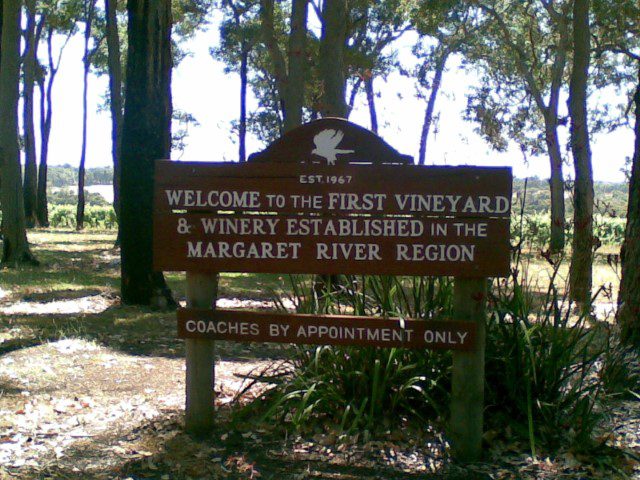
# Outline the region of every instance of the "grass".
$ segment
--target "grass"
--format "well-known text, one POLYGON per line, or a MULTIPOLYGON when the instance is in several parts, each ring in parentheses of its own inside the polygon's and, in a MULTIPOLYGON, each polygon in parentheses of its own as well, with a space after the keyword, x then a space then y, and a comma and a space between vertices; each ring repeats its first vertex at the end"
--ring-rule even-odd
MULTIPOLYGON (((130 354, 172 357, 184 356, 184 343, 175 337, 175 313, 171 311, 157 311, 146 307, 122 306, 117 299, 119 292, 119 251, 114 246, 116 235, 113 231, 89 231, 79 232, 69 229, 33 229, 28 235, 33 251, 42 264, 37 267, 28 266, 16 269, 0 269, 0 305, 9 306, 22 302, 34 302, 38 304, 54 301, 73 302, 87 296, 102 295, 109 301, 106 310, 95 313, 14 313, 0 316, 0 354, 6 352, 62 338, 84 338, 130 354)), ((285 284, 282 276, 268 275, 226 274, 221 277, 220 295, 227 297, 247 297, 267 299, 285 284)), ((287 347, 279 345, 251 345, 219 341, 218 354, 233 358, 280 358, 287 347)), ((177 299, 185 300, 185 273, 167 273, 167 281, 177 299)))
MULTIPOLYGON (((9 286, 16 298, 35 292, 51 292, 71 290, 94 289, 117 291, 119 287, 118 251, 113 248, 116 236, 115 231, 87 231, 79 232, 69 229, 34 229, 29 232, 29 240, 37 257, 43 265, 39 267, 27 267, 16 270, 0 270, 0 285, 9 286)), ((288 275, 241 273, 224 273, 220 279, 220 296, 246 298, 268 299, 287 290, 289 286, 288 275)), ((600 247, 596 253, 593 272, 593 284, 596 289, 602 285, 611 285, 615 298, 619 282, 619 275, 615 268, 607 264, 607 255, 619 253, 619 247, 614 245, 600 247)), ((553 266, 534 252, 529 252, 524 255, 528 266, 527 284, 543 293, 547 290, 553 266)), ((178 298, 185 297, 184 273, 166 273, 167 280, 178 298)), ((568 281, 569 269, 569 251, 558 272, 560 291, 568 281)))
MULTIPOLYGON (((619 272, 614 265, 608 265, 607 260, 607 254, 619 254, 619 246, 606 246, 597 251, 594 258, 593 269, 593 281, 594 291, 602 285, 610 287, 614 298, 617 298, 618 288, 620 279, 619 272)), ((553 266, 537 254, 529 252, 524 254, 523 262, 528 264, 526 281, 530 287, 542 293, 548 289, 549 281, 553 272, 553 266)), ((568 251, 558 270, 557 277, 557 283, 559 287, 559 293, 564 294, 568 285, 569 277, 570 252, 568 251)))

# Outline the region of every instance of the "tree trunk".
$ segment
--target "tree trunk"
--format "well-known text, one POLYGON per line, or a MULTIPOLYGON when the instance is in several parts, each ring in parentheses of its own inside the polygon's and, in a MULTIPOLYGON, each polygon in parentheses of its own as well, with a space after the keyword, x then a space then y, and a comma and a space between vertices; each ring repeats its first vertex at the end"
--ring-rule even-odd
POLYGON ((346 28, 348 12, 346 6, 346 0, 324 1, 322 10, 323 20, 319 56, 319 67, 322 86, 322 93, 320 111, 323 117, 339 117, 346 118, 348 110, 345 100, 345 94, 346 86, 344 68, 344 54, 346 43, 346 28))
POLYGON ((122 131, 120 228, 121 236, 121 285, 122 301, 127 304, 150 304, 155 298, 164 298, 173 303, 162 273, 153 271, 152 260, 152 220, 154 167, 156 160, 169 158, 171 151, 171 71, 172 67, 171 44, 171 0, 128 0, 128 52, 125 89, 125 106, 122 131))
POLYGON ((23 189, 25 218, 27 229, 36 226, 37 184, 37 169, 36 146, 34 123, 34 88, 38 41, 36 33, 36 4, 35 0, 26 1, 27 23, 25 37, 25 48, 23 69, 24 73, 23 96, 23 124, 25 155, 24 185, 23 189))
POLYGON ((304 99, 307 60, 306 55, 307 23, 308 0, 293 0, 292 4, 291 21, 291 30, 289 38, 288 53, 288 73, 286 85, 285 110, 284 113, 284 131, 286 132, 298 126, 302 123, 302 114, 304 99))
POLYGON ((570 298, 585 307, 590 304, 592 283, 593 241, 593 207, 594 199, 593 178, 588 127, 587 94, 588 71, 590 56, 589 0, 575 0, 573 20, 574 56, 569 95, 569 111, 571 122, 571 147, 574 160, 575 174, 574 209, 574 231, 570 272, 570 298))
POLYGON ((365 89, 366 93, 369 112, 370 117, 371 131, 377 135, 378 133, 378 123, 376 107, 375 102, 375 96, 373 86, 373 76, 372 74, 365 79, 365 89))
POLYGON ((106 35, 108 60, 109 82, 110 106, 112 129, 111 135, 112 141, 113 183, 114 196, 113 204, 116 216, 119 220, 120 212, 120 166, 122 127, 122 117, 123 113, 122 104, 122 78, 120 48, 120 44, 117 19, 117 0, 105 0, 106 18, 106 35))
POLYGON ((560 252, 564 249, 565 241, 565 208, 564 189, 563 166, 562 157, 557 129, 557 118, 555 114, 550 118, 545 115, 545 139, 550 162, 550 172, 551 221, 550 230, 551 234, 549 248, 551 253, 556 253, 560 252))
MULTIPOLYGON (((359 92, 362 82, 362 78, 358 77, 353 84, 351 91, 348 96, 347 111, 347 119, 349 116, 353 109, 357 95, 359 92)), ((314 110, 315 116, 317 120, 317 111, 314 110)))
POLYGON ((38 176, 36 213, 38 226, 49 227, 48 212, 47 186, 48 162, 48 146, 50 134, 50 117, 47 113, 47 103, 51 104, 51 101, 47 94, 47 88, 45 85, 45 77, 43 76, 38 80, 38 84, 40 93, 40 125, 41 139, 40 158, 38 170, 38 176))
POLYGON ((420 165, 425 165, 426 159, 427 142, 433 119, 433 115, 435 108, 435 104, 441 83, 442 78, 449 52, 448 51, 443 53, 436 64, 433 79, 425 113, 420 139, 418 163, 420 165))
POLYGON ((274 24, 274 0, 261 0, 260 5, 260 17, 262 34, 273 67, 284 124, 284 131, 288 132, 302 123, 302 108, 304 100, 304 90, 306 66, 307 22, 307 6, 310 0, 293 0, 291 10, 289 42, 286 62, 277 41, 274 24))
MULTIPOLYGON (((344 69, 344 54, 346 43, 346 27, 348 16, 345 0, 324 1, 322 12, 323 21, 319 53, 319 70, 322 87, 321 100, 319 109, 322 117, 333 117, 348 118, 349 108, 345 100, 346 92, 346 85, 344 69)), ((336 288, 339 284, 339 277, 335 275, 323 275, 315 277, 314 288, 321 299, 328 289, 336 288)))
MULTIPOLYGON (((3 0, 0 0, 0 40, 2 37, 2 33, 3 15, 3 0)), ((0 42, 0 63, 1 61, 1 54, 2 50, 1 43, 1 39, 0 42)))
POLYGON ((2 174, 2 186, 0 196, 3 216, 2 225, 3 243, 2 264, 6 266, 16 266, 20 264, 38 264, 31 253, 27 240, 23 201, 22 182, 18 136, 18 110, 20 71, 20 44, 21 2, 17 0, 3 0, 0 72, 0 163, 2 174))
POLYGON ((635 141, 629 189, 627 219, 624 242, 621 250, 622 270, 618 300, 617 320, 621 327, 622 338, 624 342, 640 347, 640 198, 640 61, 638 61, 638 81, 634 95, 635 115, 635 123, 634 127, 635 141))
POLYGON ((274 0, 261 0, 260 12, 262 36, 269 53, 270 60, 274 70, 274 77, 277 88, 279 101, 281 107, 284 124, 283 128, 285 132, 301 124, 305 82, 306 62, 307 11, 308 0, 293 0, 290 21, 291 28, 288 47, 288 57, 286 61, 282 52, 278 45, 274 25, 274 0))
POLYGON ((241 86, 240 91, 240 108, 239 129, 238 133, 239 137, 239 162, 246 162, 246 140, 247 118, 246 110, 247 96, 248 72, 248 59, 249 49, 246 42, 243 39, 241 47, 241 54, 240 77, 241 86))
POLYGON ((59 67, 62 53, 71 35, 69 35, 59 50, 57 62, 53 59, 52 42, 54 31, 50 26, 47 33, 47 50, 49 70, 45 89, 45 78, 42 78, 39 84, 41 96, 40 109, 40 123, 41 139, 40 162, 38 170, 38 183, 37 210, 38 224, 42 226, 49 226, 48 213, 47 185, 48 165, 48 150, 50 134, 52 122, 52 89, 59 67))
MULTIPOLYGON (((243 34, 240 44, 240 110, 238 130, 238 161, 241 163, 246 161, 246 142, 247 120, 246 108, 247 100, 248 70, 249 53, 251 49, 251 45, 243 34)), ((241 31, 242 25, 242 13, 237 7, 232 0, 227 0, 226 4, 230 7, 233 13, 234 21, 237 28, 241 31)))
POLYGON ((78 172, 78 196, 76 216, 76 229, 81 231, 84 227, 85 197, 84 192, 87 137, 87 108, 88 86, 88 77, 90 66, 90 60, 89 43, 91 35, 91 30, 95 5, 95 0, 85 0, 85 11, 84 20, 85 24, 84 39, 84 53, 83 62, 84 66, 83 75, 83 93, 82 136, 81 156, 78 172))

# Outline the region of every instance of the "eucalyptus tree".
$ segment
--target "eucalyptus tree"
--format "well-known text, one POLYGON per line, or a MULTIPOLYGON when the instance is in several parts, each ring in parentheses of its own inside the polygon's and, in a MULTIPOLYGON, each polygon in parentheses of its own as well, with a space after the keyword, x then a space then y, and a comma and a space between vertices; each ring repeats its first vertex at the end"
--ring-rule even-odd
POLYGON ((62 55, 70 39, 77 31, 76 21, 80 15, 81 5, 78 0, 70 1, 53 0, 41 3, 42 15, 47 18, 41 40, 45 43, 46 51, 46 59, 44 64, 40 66, 40 74, 36 77, 40 94, 40 149, 39 156, 36 207, 37 223, 42 226, 49 226, 47 192, 48 158, 49 143, 53 117, 53 103, 52 98, 53 86, 61 63, 62 55), (54 52, 53 41, 54 35, 62 36, 62 41, 58 49, 54 52))
POLYGON ((3 241, 2 264, 11 267, 23 264, 38 264, 30 250, 26 234, 19 146, 18 137, 18 110, 20 71, 20 44, 21 4, 20 0, 2 0, 0 55, 0 166, 2 174, 2 187, 0 191, 0 197, 2 209, 2 233, 3 241))
POLYGON ((111 150, 113 166, 113 188, 114 194, 113 203, 117 218, 119 218, 120 210, 120 165, 123 109, 122 87, 123 83, 122 65, 121 60, 122 56, 117 12, 118 4, 117 0, 105 0, 105 18, 107 53, 107 64, 109 80, 109 104, 111 116, 111 134, 112 146, 111 150))
POLYGON ((239 135, 239 157, 241 161, 247 156, 244 137, 247 131, 252 131, 262 142, 269 143, 312 116, 316 74, 317 40, 308 28, 308 1, 279 2, 268 0, 223 0, 221 4, 225 16, 220 25, 220 46, 210 50, 212 57, 225 62, 227 71, 240 73, 240 119, 233 124, 239 135), (246 110, 246 95, 249 87, 258 103, 258 108, 250 112, 246 110))
POLYGON ((125 90, 125 101, 122 131, 120 227, 121 245, 121 289, 122 301, 127 304, 149 304, 156 299, 174 303, 161 272, 154 272, 152 262, 152 207, 154 166, 156 160, 169 158, 171 151, 171 122, 172 114, 171 77, 173 61, 171 36, 172 22, 171 0, 127 0, 128 20, 127 40, 128 44, 125 90))
POLYGON ((76 227, 78 231, 84 228, 85 197, 84 193, 85 175, 86 153, 87 145, 88 99, 89 74, 91 66, 91 57, 97 48, 95 45, 92 49, 90 46, 93 24, 97 20, 96 11, 96 0, 84 0, 83 7, 82 21, 84 24, 84 29, 83 38, 84 42, 83 59, 83 82, 82 105, 82 137, 81 152, 78 173, 78 197, 76 213, 76 227))
POLYGON ((573 11, 573 58, 568 103, 570 120, 571 148, 573 156, 575 176, 574 197, 574 217, 573 222, 574 230, 570 270, 570 297, 584 306, 590 305, 592 284, 592 270, 594 237, 593 230, 593 213, 594 199, 593 176, 589 132, 587 104, 587 91, 591 53, 590 38, 590 0, 574 0, 573 11))
MULTIPOLYGON (((284 113, 276 78, 275 68, 265 41, 264 26, 264 9, 259 0, 233 1, 224 0, 221 4, 225 16, 219 25, 220 41, 218 48, 210 48, 210 53, 213 58, 222 60, 225 64, 225 71, 238 73, 240 80, 240 114, 238 120, 231 123, 238 134, 238 153, 239 161, 244 161, 247 155, 246 148, 246 132, 251 131, 261 140, 268 143, 279 137, 284 130, 284 113), (259 106, 253 111, 247 111, 247 93, 250 88, 259 106)), ((287 3, 268 4, 269 10, 268 26, 274 30, 268 37, 277 42, 277 49, 284 60, 288 44, 288 32, 286 24, 289 13, 287 3)))
POLYGON ((618 302, 617 320, 622 327, 622 337, 626 342, 631 343, 640 348, 640 212, 640 54, 634 54, 638 65, 638 77, 633 99, 635 113, 634 124, 634 134, 635 138, 630 177, 628 202, 627 221, 624 243, 622 249, 622 272, 618 302))
POLYGON ((613 84, 628 91, 629 103, 622 110, 623 120, 630 116, 634 134, 634 141, 629 178, 629 188, 627 218, 624 243, 621 250, 622 270, 618 300, 617 320, 621 326, 623 340, 640 348, 640 149, 640 4, 633 0, 593 0, 593 39, 595 43, 597 69, 602 72, 600 78, 604 85, 613 84))
POLYGON ((378 78, 385 79, 392 70, 399 68, 395 50, 388 48, 406 32, 411 29, 410 14, 414 7, 413 3, 399 0, 388 0, 377 2, 373 2, 369 0, 358 0, 348 3, 349 14, 347 18, 347 44, 345 52, 345 71, 347 82, 351 81, 352 87, 349 95, 347 117, 352 107, 357 93, 362 84, 366 96, 369 113, 371 129, 374 133, 378 133, 379 121, 376 106, 376 96, 374 81, 378 78))
POLYGON ((23 189, 25 216, 26 223, 28 228, 34 227, 37 222, 37 163, 36 153, 37 149, 34 124, 34 88, 38 74, 38 48, 41 36, 46 19, 46 15, 37 12, 36 0, 26 0, 26 27, 24 33, 23 74, 23 124, 25 159, 24 184, 23 189))
POLYGON ((289 22, 290 26, 286 54, 280 46, 276 35, 275 14, 275 0, 260 0, 261 35, 274 70, 274 78, 283 120, 283 128, 284 132, 288 131, 302 123, 307 58, 306 56, 308 5, 308 0, 292 0, 289 22))
POLYGON ((341 117, 346 118, 348 114, 347 104, 345 100, 346 90, 345 59, 344 61, 347 38, 347 31, 348 13, 346 0, 324 1, 322 11, 322 27, 318 62, 321 82, 321 97, 319 111, 323 117, 341 117))
POLYGON ((474 42, 469 44, 466 53, 467 58, 482 69, 481 85, 468 98, 467 117, 479 122, 479 131, 499 152, 507 149, 509 139, 516 141, 524 152, 536 155, 546 152, 550 162, 551 228, 550 251, 557 252, 564 248, 565 213, 563 159, 558 127, 567 122, 560 112, 560 101, 567 75, 567 60, 571 46, 571 9, 573 2, 569 0, 536 0, 528 2, 509 2, 505 0, 472 0, 470 4, 479 8, 491 22, 486 22, 481 34, 474 36, 474 42))
POLYGON ((222 0, 221 6, 225 15, 220 24, 220 46, 216 49, 210 49, 210 54, 215 58, 223 57, 227 65, 225 71, 238 73, 240 78, 239 117, 237 122, 238 144, 238 162, 245 162, 247 157, 246 146, 246 139, 248 118, 247 109, 247 97, 249 82, 249 75, 250 61, 255 64, 257 60, 256 58, 250 59, 251 55, 256 53, 260 39, 260 21, 259 16, 260 4, 258 0, 222 0))
POLYGON ((419 142, 418 164, 425 165, 428 140, 434 122, 435 106, 448 60, 454 55, 463 52, 466 45, 474 34, 478 33, 483 23, 479 18, 478 11, 475 7, 456 1, 451 0, 440 2, 420 2, 412 12, 411 19, 413 25, 420 37, 413 49, 413 54, 422 61, 411 74, 417 81, 420 89, 418 97, 425 97, 421 90, 428 90, 422 127, 419 142))

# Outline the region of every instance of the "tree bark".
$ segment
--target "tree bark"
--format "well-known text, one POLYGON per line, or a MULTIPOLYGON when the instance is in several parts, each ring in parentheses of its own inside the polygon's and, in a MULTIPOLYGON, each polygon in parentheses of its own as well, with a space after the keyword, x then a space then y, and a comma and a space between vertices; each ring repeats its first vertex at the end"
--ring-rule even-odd
POLYGON ((37 210, 38 224, 42 226, 49 226, 48 213, 47 186, 48 166, 48 151, 50 134, 52 122, 52 89, 59 67, 63 51, 72 35, 68 34, 58 53, 57 62, 53 57, 52 42, 54 31, 52 27, 49 27, 47 33, 47 51, 49 70, 45 85, 45 78, 42 78, 39 84, 41 96, 40 109, 40 122, 41 140, 40 159, 38 171, 38 183, 37 210))
POLYGON ((550 184, 551 210, 550 240, 549 251, 555 253, 561 252, 564 248, 565 244, 565 210, 564 187, 563 162, 557 128, 557 112, 554 112, 550 115, 545 115, 545 140, 550 162, 550 175, 549 186, 550 184))
MULTIPOLYGON (((27 22, 25 36, 25 45, 23 69, 24 73, 23 96, 23 125, 25 157, 24 185, 23 189, 25 218, 27 228, 35 228, 37 221, 36 215, 37 195, 37 169, 36 146, 34 123, 34 89, 38 42, 36 15, 36 4, 35 0, 26 1, 27 22)), ((42 22, 38 29, 42 28, 42 22)))
POLYGON ((277 42, 274 24, 274 0, 262 0, 260 11, 262 35, 272 63, 284 122, 284 133, 301 124, 305 89, 307 20, 308 0, 293 0, 290 21, 290 31, 287 56, 286 60, 277 42))
POLYGON ((574 231, 570 272, 570 298, 585 307, 590 305, 592 282, 593 242, 593 206, 594 198, 592 166, 588 127, 587 94, 588 71, 590 60, 589 0, 575 0, 574 4, 573 27, 574 57, 570 83, 569 102, 571 145, 574 160, 575 176, 574 209, 574 231))
MULTIPOLYGON (((358 77, 353 84, 350 92, 348 96, 347 111, 347 119, 354 108, 355 100, 359 92, 361 85, 363 82, 361 77, 358 77)), ((315 119, 317 119, 317 111, 314 111, 315 119)))
POLYGON ((435 108, 435 104, 441 83, 443 74, 449 54, 446 50, 438 60, 435 67, 434 75, 428 100, 420 138, 418 165, 425 165, 426 159, 426 154, 428 138, 433 120, 433 115, 435 108))
POLYGON ((348 12, 346 6, 346 0, 324 1, 322 13, 323 19, 319 56, 319 67, 322 86, 322 92, 320 112, 323 117, 338 117, 347 118, 348 110, 345 98, 346 83, 344 69, 344 54, 346 43, 346 28, 348 12))
POLYGON ((634 150, 629 188, 627 219, 624 242, 621 250, 622 270, 618 300, 617 320, 621 327, 622 340, 640 349, 640 198, 640 60, 638 60, 638 81, 634 95, 635 117, 634 133, 635 135, 634 150))
POLYGON ((23 199, 22 182, 18 136, 18 110, 20 71, 20 44, 21 2, 17 0, 3 0, 0 70, 0 166, 2 173, 2 186, 0 194, 3 215, 2 228, 3 240, 2 265, 13 267, 22 264, 38 264, 31 253, 27 241, 23 199))
POLYGON ((84 227, 85 197, 84 195, 85 173, 87 138, 87 117, 88 77, 90 66, 90 60, 89 43, 96 0, 85 0, 84 8, 85 8, 84 16, 85 28, 84 34, 83 81, 83 99, 82 103, 83 107, 82 120, 82 140, 81 155, 78 173, 78 198, 76 216, 76 229, 81 231, 84 227))
POLYGON ((505 43, 514 56, 517 68, 539 110, 544 117, 545 139, 549 155, 551 171, 550 185, 551 205, 551 231, 550 252, 557 253, 564 249, 565 240, 564 229, 565 217, 564 184, 562 169, 562 159, 557 132, 558 120, 558 107, 560 92, 563 83, 566 64, 567 51, 569 46, 569 32, 567 21, 569 17, 568 10, 571 5, 570 1, 565 3, 560 12, 556 12, 550 1, 544 4, 550 16, 550 24, 557 29, 558 41, 554 53, 555 55, 551 69, 551 79, 549 87, 548 101, 545 102, 544 89, 539 86, 534 75, 533 67, 530 63, 530 55, 525 51, 520 43, 513 38, 510 28, 494 8, 484 5, 478 6, 494 18, 502 32, 505 43))
POLYGON ((127 304, 149 304, 156 298, 164 298, 172 304, 172 299, 161 272, 154 272, 152 264, 152 221, 154 165, 156 160, 169 158, 171 151, 171 71, 172 67, 171 44, 171 0, 128 0, 128 52, 125 88, 125 105, 122 130, 120 227, 121 237, 121 285, 122 301, 127 304))
POLYGON ((246 162, 246 141, 247 119, 247 108, 246 110, 247 98, 248 72, 248 62, 249 50, 246 41, 243 40, 241 47, 241 55, 240 78, 241 85, 240 92, 240 109, 239 128, 238 132, 239 138, 239 162, 246 162))
POLYGON ((307 20, 308 0, 293 0, 292 4, 291 21, 291 30, 289 38, 288 53, 288 76, 286 86, 286 99, 284 115, 284 130, 286 132, 298 126, 302 123, 302 115, 304 98, 306 75, 306 60, 307 20))
POLYGON ((120 164, 123 108, 122 101, 122 79, 120 47, 117 18, 117 0, 105 0, 106 18, 106 32, 108 63, 109 81, 110 107, 112 130, 111 135, 112 141, 113 185, 114 195, 113 204, 116 216, 119 220, 120 214, 120 164))
POLYGON ((378 123, 376 107, 375 102, 375 95, 373 87, 373 74, 365 79, 365 89, 366 93, 369 112, 370 117, 371 131, 377 135, 378 133, 378 123))
MULTIPOLYGON (((0 0, 0 40, 2 37, 2 33, 3 15, 3 0, 0 0)), ((1 60, 1 54, 2 50, 1 43, 1 39, 0 42, 0 62, 1 60)))
MULTIPOLYGON (((51 106, 51 101, 47 94, 47 87, 45 83, 45 77, 43 76, 37 80, 40 93, 40 130, 41 134, 40 157, 38 169, 38 176, 36 204, 36 214, 38 226, 49 227, 48 212, 47 184, 48 168, 48 146, 50 134, 50 117, 47 113, 47 103, 51 106)), ((49 42, 51 37, 48 37, 49 42)))
MULTIPOLYGON (((240 44, 240 111, 238 129, 238 161, 241 163, 246 161, 246 150, 247 110, 246 106, 247 102, 248 70, 249 52, 250 54, 251 46, 243 34, 240 44)), ((242 27, 242 13, 235 4, 233 0, 226 0, 223 5, 226 3, 232 11, 235 24, 239 31, 242 27)))

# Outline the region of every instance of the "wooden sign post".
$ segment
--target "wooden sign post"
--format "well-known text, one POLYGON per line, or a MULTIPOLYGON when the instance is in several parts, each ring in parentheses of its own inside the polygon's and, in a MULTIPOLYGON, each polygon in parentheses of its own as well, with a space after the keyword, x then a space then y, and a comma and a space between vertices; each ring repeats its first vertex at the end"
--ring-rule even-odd
POLYGON ((207 432, 213 425, 213 343, 214 339, 364 346, 454 349, 450 434, 455 455, 462 461, 478 460, 481 450, 484 368, 484 309, 487 277, 507 275, 509 268, 509 222, 511 203, 512 176, 509 168, 415 166, 373 133, 340 119, 324 119, 296 128, 245 163, 156 162, 154 225, 154 264, 158 270, 187 271, 188 309, 178 310, 178 336, 187 339, 187 382, 186 429, 192 432, 207 432), (312 315, 289 315, 214 309, 218 272, 408 275, 454 275, 454 318, 443 321, 312 315))

